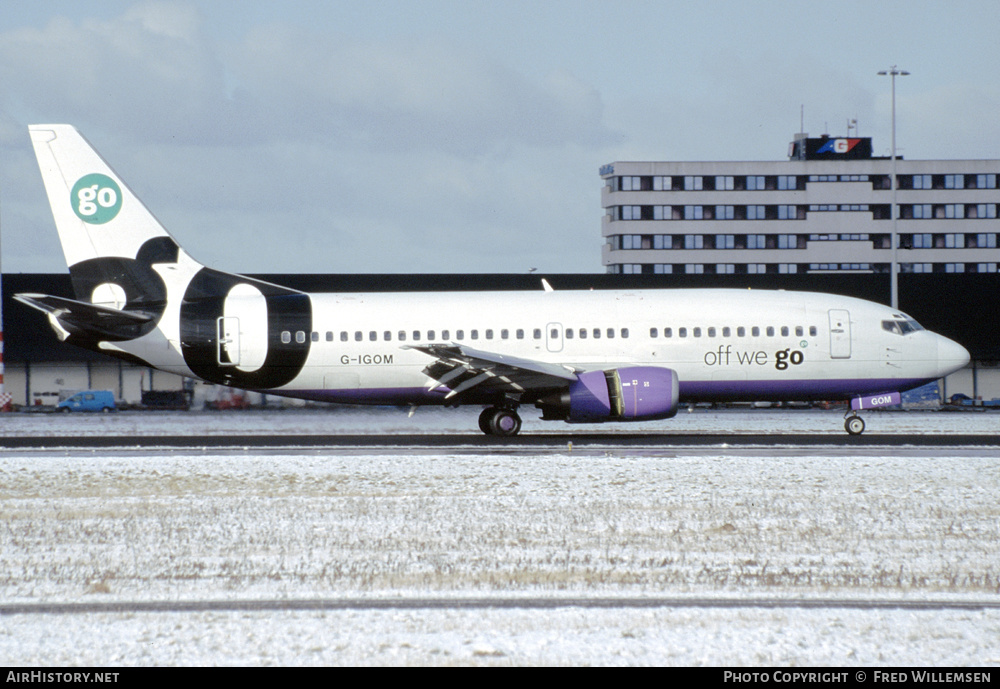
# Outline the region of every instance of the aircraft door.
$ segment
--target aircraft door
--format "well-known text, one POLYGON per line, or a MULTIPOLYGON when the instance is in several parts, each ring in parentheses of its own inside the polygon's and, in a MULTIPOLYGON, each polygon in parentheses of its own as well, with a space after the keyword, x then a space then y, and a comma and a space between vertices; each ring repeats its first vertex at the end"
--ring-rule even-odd
POLYGON ((563 326, 559 323, 549 323, 546 327, 546 343, 548 352, 560 352, 563 348, 563 326))
POLYGON ((835 309, 829 311, 830 341, 830 357, 836 359, 845 359, 850 358, 852 353, 851 334, 850 315, 847 310, 839 310, 835 309))
POLYGON ((266 360, 268 348, 268 311, 265 297, 253 286, 242 284, 232 288, 224 301, 223 316, 218 319, 219 326, 218 339, 218 363, 223 366, 232 366, 241 371, 248 372, 259 370, 266 360))

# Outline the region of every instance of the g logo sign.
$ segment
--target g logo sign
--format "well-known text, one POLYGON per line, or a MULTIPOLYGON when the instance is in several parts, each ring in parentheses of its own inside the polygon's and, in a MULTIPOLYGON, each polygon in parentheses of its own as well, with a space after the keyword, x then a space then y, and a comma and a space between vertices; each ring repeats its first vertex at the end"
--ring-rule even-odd
POLYGON ((121 209, 122 201, 122 194, 119 185, 111 178, 102 174, 94 173, 85 176, 76 182, 71 192, 71 204, 75 213, 80 219, 89 224, 104 224, 115 218, 121 209))

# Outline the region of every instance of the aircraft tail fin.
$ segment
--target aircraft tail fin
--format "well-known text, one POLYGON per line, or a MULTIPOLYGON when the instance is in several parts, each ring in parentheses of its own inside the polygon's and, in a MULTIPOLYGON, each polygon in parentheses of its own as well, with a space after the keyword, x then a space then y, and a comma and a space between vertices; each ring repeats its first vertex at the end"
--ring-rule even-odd
POLYGON ((29 131, 67 264, 73 279, 74 291, 78 300, 118 308, 123 304, 133 307, 164 299, 161 280, 150 275, 153 263, 176 263, 181 249, 166 230, 86 139, 71 125, 30 125, 29 131))

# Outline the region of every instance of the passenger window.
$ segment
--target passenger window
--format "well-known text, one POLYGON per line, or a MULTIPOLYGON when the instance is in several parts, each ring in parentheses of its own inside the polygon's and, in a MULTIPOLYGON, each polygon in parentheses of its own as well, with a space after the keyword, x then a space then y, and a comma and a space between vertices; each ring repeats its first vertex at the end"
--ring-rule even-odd
POLYGON ((599 328, 593 328, 593 338, 596 339, 600 339, 601 335, 601 332, 599 328))
POLYGON ((751 333, 752 337, 759 337, 760 335, 760 328, 756 326, 755 326, 751 328, 751 333))
POLYGON ((766 329, 766 335, 769 337, 773 337, 775 333, 775 330, 773 326, 768 326, 766 329))
POLYGON ((746 331, 745 327, 741 326, 737 328, 737 336, 741 338, 746 336, 746 331))
POLYGON ((534 328, 536 329, 533 329, 533 337, 536 341, 537 340, 541 339, 542 335, 542 330, 538 328, 534 328))
POLYGON ((615 333, 614 328, 607 328, 607 335, 608 339, 612 339, 615 337, 615 333))
POLYGON ((283 331, 281 334, 281 343, 287 344, 291 342, 291 335, 289 331, 283 331))
POLYGON ((314 342, 319 342, 320 338, 319 332, 315 331, 312 331, 311 336, 311 341, 314 342))
POLYGON ((502 341, 503 340, 505 340, 509 339, 509 331, 506 329, 502 329, 500 332, 502 341))
POLYGON ((580 328, 579 331, 579 335, 580 339, 586 339, 587 337, 587 330, 584 328, 580 328))
POLYGON ((488 341, 493 339, 493 330, 488 328, 485 332, 485 337, 488 341))
POLYGON ((456 339, 459 340, 464 340, 464 330, 460 329, 456 331, 456 339))
POLYGON ((446 340, 450 339, 449 334, 450 336, 450 331, 446 329, 442 331, 442 340, 446 340))
POLYGON ((384 341, 391 341, 391 332, 389 331, 384 331, 383 336, 384 341))
POLYGON ((565 335, 566 339, 573 339, 574 335, 574 332, 572 328, 567 328, 565 331, 565 335))
POLYGON ((398 332, 398 340, 401 341, 406 341, 406 332, 402 330, 398 332))
POLYGON ((731 328, 729 327, 723 327, 722 332, 722 336, 725 338, 730 338, 731 336, 731 328))
POLYGON ((678 331, 678 336, 681 338, 686 338, 687 336, 687 329, 685 328, 679 328, 678 331))
POLYGON ((701 328, 696 326, 693 330, 693 336, 696 338, 700 338, 702 334, 701 328))
POLYGON ((788 327, 784 325, 781 329, 781 334, 784 338, 785 337, 789 336, 790 332, 788 327))
POLYGON ((363 333, 361 331, 357 331, 356 330, 354 339, 358 342, 362 341, 363 337, 363 333))
POLYGON ((421 332, 416 330, 412 332, 412 339, 415 341, 419 341, 421 338, 420 333, 421 332))
POLYGON ((795 331, 795 336, 800 337, 804 335, 804 330, 802 326, 796 326, 795 331))
POLYGON ((650 337, 654 339, 658 337, 658 329, 655 327, 651 327, 649 333, 650 333, 650 337))
POLYGON ((327 331, 326 334, 326 342, 330 342, 334 341, 334 333, 331 331, 327 331))
POLYGON ((303 331, 296 331, 296 341, 298 344, 302 344, 306 342, 306 333, 303 331))
POLYGON ((809 331, 810 336, 817 336, 818 332, 818 330, 816 326, 810 326, 809 331))
POLYGON ((343 342, 347 342, 349 338, 348 332, 346 331, 341 331, 340 334, 340 341, 343 342))
POLYGON ((521 340, 525 339, 524 338, 525 334, 523 329, 517 329, 516 332, 516 339, 521 340))
POLYGON ((621 336, 624 340, 625 339, 629 337, 629 329, 627 328, 622 328, 621 331, 621 336))
POLYGON ((668 327, 664 329, 664 337, 667 338, 671 338, 673 333, 672 332, 672 328, 668 327))
POLYGON ((470 339, 475 340, 479 339, 478 338, 478 331, 477 329, 473 329, 470 333, 470 339))
POLYGON ((370 331, 369 334, 369 340, 375 342, 373 341, 377 341, 377 332, 375 331, 370 331))
POLYGON ((716 336, 716 328, 710 326, 707 330, 707 336, 710 338, 715 338, 716 336))
POLYGON ((435 332, 434 330, 430 330, 427 334, 427 339, 433 341, 435 338, 435 332))

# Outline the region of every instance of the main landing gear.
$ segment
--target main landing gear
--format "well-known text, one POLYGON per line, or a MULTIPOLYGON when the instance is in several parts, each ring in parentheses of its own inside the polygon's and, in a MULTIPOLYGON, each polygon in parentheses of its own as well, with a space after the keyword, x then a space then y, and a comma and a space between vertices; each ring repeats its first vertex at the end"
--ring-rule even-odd
POLYGON ((514 408, 488 407, 479 416, 479 427, 485 434, 506 437, 516 436, 521 429, 522 421, 514 408))
POLYGON ((862 434, 865 429, 865 421, 859 416, 858 416, 856 411, 852 410, 845 415, 845 429, 848 434, 856 436, 862 434))

